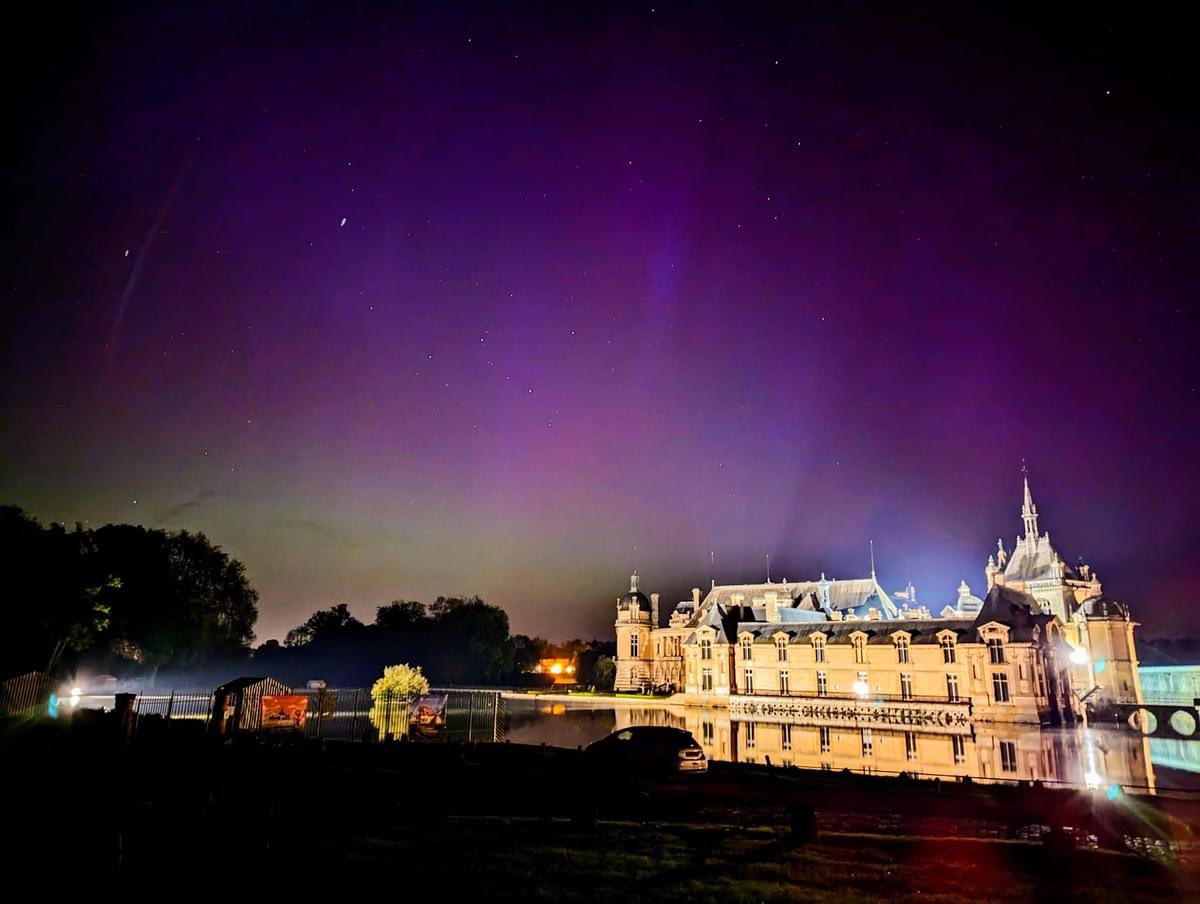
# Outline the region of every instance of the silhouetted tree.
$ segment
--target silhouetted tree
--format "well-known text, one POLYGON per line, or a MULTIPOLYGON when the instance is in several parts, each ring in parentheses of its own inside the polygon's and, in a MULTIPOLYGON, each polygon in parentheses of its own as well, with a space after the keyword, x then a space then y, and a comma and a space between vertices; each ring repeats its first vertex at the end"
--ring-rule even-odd
POLYGON ((130 525, 111 525, 88 531, 77 525, 71 532, 56 524, 45 528, 18 508, 4 507, 0 509, 0 542, 11 562, 9 599, 20 603, 6 607, 1 646, 5 673, 51 666, 60 656, 76 661, 85 656, 99 668, 120 670, 122 665, 150 673, 166 664, 188 665, 209 658, 237 655, 250 644, 257 615, 257 595, 245 576, 244 567, 201 534, 167 532, 130 525))
POLYGON ((376 614, 375 625, 388 630, 409 628, 420 625, 425 622, 428 617, 424 604, 417 601, 409 601, 397 600, 385 606, 378 607, 376 614))
POLYGON ((334 606, 329 609, 316 612, 303 624, 289 631, 285 639, 285 645, 289 647, 303 646, 317 642, 331 640, 363 626, 349 611, 347 605, 343 603, 334 606))

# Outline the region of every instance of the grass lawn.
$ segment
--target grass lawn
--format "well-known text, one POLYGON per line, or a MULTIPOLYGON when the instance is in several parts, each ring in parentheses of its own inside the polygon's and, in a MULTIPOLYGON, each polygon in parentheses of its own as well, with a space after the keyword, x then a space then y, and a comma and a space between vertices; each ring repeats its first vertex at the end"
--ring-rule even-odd
POLYGON ((354 873, 369 876, 376 870, 409 876, 415 886, 441 887, 454 896, 545 901, 829 901, 876 900, 969 901, 1050 899, 1101 901, 1158 901, 1195 898, 1195 878, 1178 867, 1128 855, 1085 850, 1052 855, 1038 843, 826 833, 818 843, 793 848, 784 829, 602 822, 587 832, 561 820, 446 817, 431 824, 401 826, 319 845, 314 856, 338 859, 354 873))

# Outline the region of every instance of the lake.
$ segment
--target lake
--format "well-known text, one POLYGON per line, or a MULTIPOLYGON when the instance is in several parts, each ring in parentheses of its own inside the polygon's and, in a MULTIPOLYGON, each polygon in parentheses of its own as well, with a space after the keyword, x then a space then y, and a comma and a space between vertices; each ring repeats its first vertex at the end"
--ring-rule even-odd
POLYGON ((616 730, 635 725, 665 725, 689 730, 712 760, 890 775, 904 773, 930 779, 1000 782, 1039 781, 1046 784, 1105 788, 1137 793, 1200 789, 1200 741, 1150 739, 1128 729, 1047 729, 1036 726, 975 723, 964 729, 918 730, 858 726, 844 723, 802 724, 781 719, 732 717, 727 709, 638 703, 634 701, 561 701, 515 695, 507 698, 509 740, 514 743, 545 744, 570 748, 584 746, 616 730))

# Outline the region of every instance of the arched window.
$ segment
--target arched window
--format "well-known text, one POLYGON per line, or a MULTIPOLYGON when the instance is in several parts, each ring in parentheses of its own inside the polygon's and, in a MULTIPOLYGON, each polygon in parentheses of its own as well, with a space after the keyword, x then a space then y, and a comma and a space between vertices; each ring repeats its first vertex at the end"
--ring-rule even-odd
POLYGON ((815 662, 822 663, 826 661, 825 638, 820 635, 814 635, 811 639, 812 646, 814 651, 815 662))
POLYGON ((778 661, 782 662, 786 662, 788 658, 788 637, 780 636, 775 639, 778 661))
POLYGON ((752 659, 752 638, 745 636, 741 638, 740 645, 742 659, 748 661, 752 659))
POLYGON ((898 659, 898 663, 905 664, 910 661, 910 641, 908 637, 900 635, 895 638, 895 643, 898 659))

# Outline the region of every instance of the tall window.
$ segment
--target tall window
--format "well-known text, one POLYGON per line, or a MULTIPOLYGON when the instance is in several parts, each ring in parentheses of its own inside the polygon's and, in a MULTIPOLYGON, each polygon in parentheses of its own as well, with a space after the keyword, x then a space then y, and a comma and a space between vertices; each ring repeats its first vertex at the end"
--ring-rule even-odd
POLYGON ((714 723, 706 721, 702 723, 702 733, 703 743, 710 746, 714 743, 714 723))
POLYGON ((827 673, 823 671, 817 671, 817 694, 819 697, 823 697, 827 696, 828 690, 827 673))
POLYGON ((752 659, 752 640, 748 637, 743 637, 740 642, 742 659, 748 661, 752 659))
POLYGON ((744 671, 744 693, 749 694, 754 694, 753 670, 747 667, 744 671))
POLYGON ((792 748, 792 725, 781 725, 781 748, 786 751, 790 751, 792 748))
POLYGON ((746 747, 749 749, 756 747, 756 724, 753 722, 744 723, 745 731, 746 747))
POLYGON ((989 652, 990 662, 993 664, 1005 664, 1004 641, 1000 638, 994 637, 987 640, 987 647, 989 652))
POLYGON ((865 639, 857 636, 853 641, 855 657, 855 662, 859 664, 865 663, 865 639))
POLYGON ((912 685, 912 675, 909 673, 901 673, 900 678, 900 682, 901 696, 903 700, 911 700, 913 696, 912 685))
POLYGON ((871 756, 873 749, 873 744, 871 730, 870 728, 863 728, 861 731, 862 756, 871 756))
POLYGON ((952 664, 956 662, 956 645, 955 640, 952 636, 946 635, 941 638, 939 642, 942 650, 944 663, 948 664, 952 664))
POLYGON ((701 659, 706 660, 712 660, 712 642, 711 638, 702 638, 699 643, 701 659))
POLYGON ((831 731, 829 727, 825 726, 820 726, 819 731, 820 753, 829 753, 831 749, 831 731))
POLYGON ((959 702, 959 687, 958 676, 955 674, 949 674, 946 676, 948 699, 951 702, 959 702))
POLYGON ((787 670, 781 670, 779 673, 779 690, 781 695, 786 695, 790 693, 789 680, 789 674, 787 670))
POLYGON ((965 744, 965 740, 963 736, 955 734, 952 738, 952 742, 954 762, 958 764, 964 763, 966 759, 965 744))
POLYGON ((909 638, 902 636, 896 638, 895 643, 898 659, 898 663, 903 664, 909 663, 910 659, 909 638))
POLYGON ((915 760, 918 758, 917 743, 917 735, 913 732, 906 732, 905 736, 906 746, 906 758, 910 760, 915 760))
POLYGON ((1015 742, 1011 741, 1000 741, 1001 767, 1002 771, 1013 773, 1017 772, 1017 758, 1015 742))
POLYGON ((815 662, 822 663, 826 661, 825 638, 818 636, 812 638, 812 646, 813 646, 815 662))
POLYGON ((1004 672, 997 672, 993 674, 993 694, 995 702, 1000 703, 1005 703, 1010 701, 1008 675, 1004 672))
POLYGON ((784 637, 780 637, 776 639, 777 659, 781 662, 786 662, 788 658, 788 640, 784 637))
POLYGON ((1048 695, 1045 673, 1042 668, 1036 668, 1037 685, 1039 696, 1043 697, 1047 697, 1048 695))
POLYGON ((713 670, 710 668, 704 668, 702 672, 701 691, 713 691, 713 670))
POLYGON ((631 657, 636 658, 639 656, 639 635, 635 633, 630 636, 630 645, 631 657))

